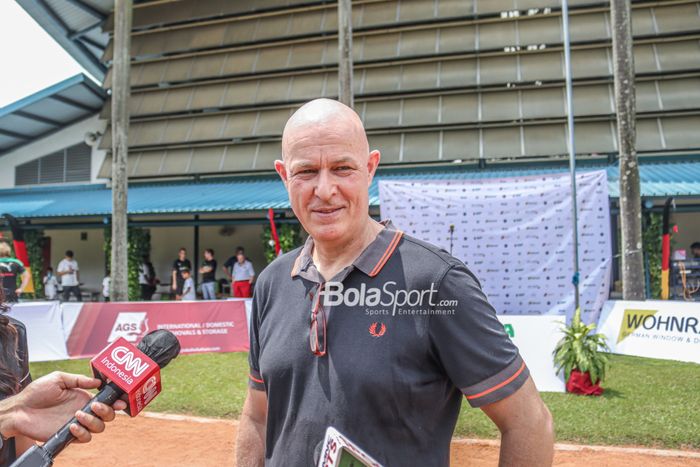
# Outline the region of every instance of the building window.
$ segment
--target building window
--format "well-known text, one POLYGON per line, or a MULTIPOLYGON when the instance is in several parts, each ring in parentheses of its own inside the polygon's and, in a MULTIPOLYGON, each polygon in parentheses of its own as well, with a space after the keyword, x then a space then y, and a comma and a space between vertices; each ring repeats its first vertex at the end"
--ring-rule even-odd
POLYGON ((80 143, 15 167, 15 186, 26 185, 49 184, 89 181, 91 170, 91 148, 84 143, 80 143))

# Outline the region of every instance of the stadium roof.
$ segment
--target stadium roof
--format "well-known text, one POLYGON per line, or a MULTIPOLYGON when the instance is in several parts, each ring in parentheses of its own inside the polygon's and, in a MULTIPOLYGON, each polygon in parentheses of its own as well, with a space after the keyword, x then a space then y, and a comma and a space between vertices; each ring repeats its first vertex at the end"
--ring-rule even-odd
POLYGON ((19 5, 72 56, 91 74, 100 81, 104 79, 106 68, 100 59, 109 41, 109 35, 103 32, 101 27, 113 8, 114 0, 16 0, 19 5))
POLYGON ((106 92, 82 73, 74 76, 8 105, 0 109, 0 155, 11 150, 32 142, 46 135, 97 113, 101 108, 106 97, 106 92))
MULTIPOLYGON (((129 214, 182 214, 253 211, 268 209, 286 209, 290 207, 286 191, 276 175, 258 175, 196 181, 158 182, 133 184, 129 187, 128 210, 129 214)), ((17 188, 0 191, 0 213, 10 213, 19 218, 71 217, 76 216, 106 216, 111 214, 111 191, 105 184, 93 185, 17 188)), ((700 160, 689 160, 676 162, 648 162, 640 165, 642 197, 677 197, 700 196, 700 160)), ((381 169, 370 190, 370 205, 379 206, 378 180, 460 180, 560 173, 566 173, 566 167, 517 167, 485 170, 457 166, 451 167, 399 169, 381 169)), ((586 165, 581 170, 607 170, 610 196, 614 198, 618 197, 618 165, 586 165)))

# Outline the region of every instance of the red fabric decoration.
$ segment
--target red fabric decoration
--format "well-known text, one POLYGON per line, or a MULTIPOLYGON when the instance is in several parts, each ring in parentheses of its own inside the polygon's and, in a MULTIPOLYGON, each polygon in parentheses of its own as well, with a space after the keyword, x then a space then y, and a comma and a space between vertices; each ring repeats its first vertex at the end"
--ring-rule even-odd
POLYGON ((594 386, 591 381, 589 372, 583 373, 574 369, 571 373, 566 385, 567 392, 575 394, 601 396, 604 390, 600 385, 600 380, 594 386))
POLYGON ((275 252, 276 256, 280 256, 281 252, 281 246, 276 227, 274 220, 274 212, 272 208, 269 208, 268 213, 268 218, 270 223, 271 231, 271 235, 274 242, 275 252))

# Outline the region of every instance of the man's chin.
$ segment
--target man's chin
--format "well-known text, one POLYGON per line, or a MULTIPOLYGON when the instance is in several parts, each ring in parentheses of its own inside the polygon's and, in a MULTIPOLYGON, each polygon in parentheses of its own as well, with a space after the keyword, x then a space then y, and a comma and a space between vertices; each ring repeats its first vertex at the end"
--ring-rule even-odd
POLYGON ((314 223, 314 225, 307 230, 315 242, 334 242, 340 239, 345 235, 347 235, 348 229, 343 227, 344 223, 340 222, 335 222, 331 223, 314 223))

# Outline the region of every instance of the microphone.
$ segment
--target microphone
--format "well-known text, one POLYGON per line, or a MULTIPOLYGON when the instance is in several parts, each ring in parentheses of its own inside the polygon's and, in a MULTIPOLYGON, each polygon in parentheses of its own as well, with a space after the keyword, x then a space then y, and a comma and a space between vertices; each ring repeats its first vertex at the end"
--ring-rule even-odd
MULTIPOLYGON (((98 394, 89 401, 81 411, 92 414, 91 404, 97 401, 111 406, 119 398, 125 399, 128 405, 126 411, 133 418, 161 392, 160 370, 180 353, 180 344, 174 334, 166 330, 155 330, 146 335, 136 347, 123 338, 117 339, 91 360, 93 374, 105 382, 98 394)), ((75 439, 69 428, 71 424, 80 422, 74 417, 66 424, 42 446, 33 446, 14 462, 11 467, 40 467, 51 466, 55 457, 75 439)))

